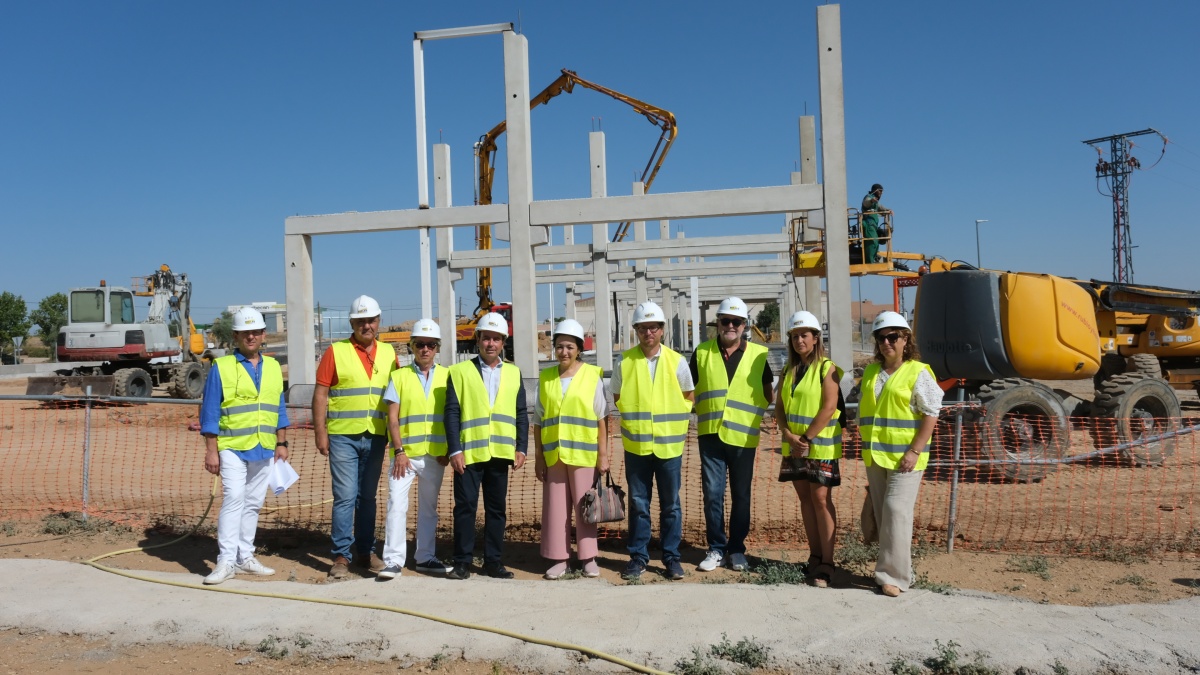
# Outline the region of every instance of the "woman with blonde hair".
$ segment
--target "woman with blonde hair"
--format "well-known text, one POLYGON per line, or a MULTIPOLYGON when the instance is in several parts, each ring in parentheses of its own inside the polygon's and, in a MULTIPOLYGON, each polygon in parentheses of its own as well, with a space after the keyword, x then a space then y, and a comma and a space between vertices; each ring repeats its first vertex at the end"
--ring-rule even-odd
POLYGON ((583 563, 583 576, 599 577, 599 568, 595 559, 598 553, 597 526, 584 520, 581 501, 598 477, 609 470, 609 452, 606 423, 607 397, 600 368, 580 361, 584 340, 584 330, 578 322, 568 319, 559 323, 552 332, 554 352, 559 363, 543 370, 540 375, 531 424, 536 450, 535 471, 537 479, 543 483, 543 500, 541 530, 541 555, 555 563, 544 574, 546 579, 557 579, 567 572, 573 515, 579 562, 583 563))
POLYGON ((860 388, 859 426, 871 499, 878 530, 879 552, 874 575, 876 584, 884 595, 896 598, 912 584, 911 544, 915 503, 929 455, 930 441, 939 415, 943 394, 929 365, 922 363, 908 322, 897 312, 885 311, 876 317, 872 326, 875 342, 875 361, 865 369, 860 388))
POLYGON ((837 527, 837 518, 831 489, 841 484, 839 461, 842 455, 842 434, 839 384, 844 372, 824 355, 820 324, 812 313, 800 310, 790 318, 788 333, 788 363, 778 385, 776 415, 783 439, 784 468, 779 480, 790 480, 799 498, 806 537, 809 543, 808 575, 813 585, 822 588, 829 586, 834 570, 834 551, 837 527))

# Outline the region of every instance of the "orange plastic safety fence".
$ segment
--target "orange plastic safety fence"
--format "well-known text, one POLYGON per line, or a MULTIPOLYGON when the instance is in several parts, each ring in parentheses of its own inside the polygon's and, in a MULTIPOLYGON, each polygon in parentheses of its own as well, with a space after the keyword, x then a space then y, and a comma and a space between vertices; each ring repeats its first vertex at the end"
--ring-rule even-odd
MULTIPOLYGON (((955 547, 985 550, 1100 553, 1115 546, 1200 553, 1200 515, 1196 514, 1200 482, 1200 460, 1193 418, 1148 421, 1072 418, 1069 424, 1032 421, 989 426, 984 418, 964 423, 957 465, 952 417, 946 416, 935 431, 932 454, 915 509, 915 537, 944 545, 951 526, 950 502, 957 468, 955 547), (1167 439, 1127 448, 1130 433, 1145 439, 1165 432, 1167 439)), ((114 520, 185 524, 199 519, 208 501, 213 477, 203 469, 203 443, 198 433, 198 405, 95 403, 18 400, 0 401, 0 520, 32 520, 57 511, 80 511, 114 520), (89 462, 85 505, 84 476, 85 448, 89 462)), ((269 493, 259 526, 329 531, 331 491, 327 460, 316 451, 307 409, 291 408, 291 461, 301 479, 279 497, 269 493)), ((772 419, 765 422, 753 479, 750 544, 788 547, 804 541, 798 498, 791 484, 778 482, 780 439, 772 419)), ((511 477, 508 504, 509 537, 537 540, 543 491, 530 464, 511 477)), ((832 491, 841 530, 856 527, 867 483, 856 433, 846 431, 841 486, 832 491)), ((698 547, 706 546, 699 457, 693 427, 683 459, 681 496, 685 540, 698 547)), ((614 417, 609 424, 614 479, 624 484, 619 422, 614 417)), ((449 472, 442 486, 439 508, 442 530, 449 532, 453 499, 449 472)), ((378 529, 382 535, 388 481, 380 480, 378 529)), ((601 527, 602 537, 623 537, 623 522, 601 527)), ((657 530, 657 503, 652 503, 652 520, 657 530)), ((727 490, 724 509, 727 518, 731 501, 727 490)), ((415 520, 415 489, 409 517, 415 520)))

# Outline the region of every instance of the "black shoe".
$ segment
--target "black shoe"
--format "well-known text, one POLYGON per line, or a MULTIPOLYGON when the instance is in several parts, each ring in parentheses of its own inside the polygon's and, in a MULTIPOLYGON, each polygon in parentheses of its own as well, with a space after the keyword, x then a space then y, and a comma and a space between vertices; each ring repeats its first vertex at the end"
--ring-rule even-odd
POLYGON ((514 578, 514 573, 505 568, 502 564, 498 563, 494 565, 486 565, 483 570, 483 573, 488 577, 500 579, 510 579, 514 578))
POLYGON ((471 574, 466 564, 458 564, 456 563, 451 571, 446 575, 448 579, 462 580, 466 580, 470 578, 471 574))
POLYGON ((646 569, 646 563, 638 559, 631 559, 625 568, 621 573, 621 578, 627 580, 632 580, 639 579, 646 569))
POLYGON ((907 264, 902 261, 898 260, 893 260, 892 263, 894 268, 900 270, 907 271, 911 271, 907 264))
POLYGON ((678 559, 674 559, 665 562, 665 574, 669 580, 683 580, 685 573, 678 559))

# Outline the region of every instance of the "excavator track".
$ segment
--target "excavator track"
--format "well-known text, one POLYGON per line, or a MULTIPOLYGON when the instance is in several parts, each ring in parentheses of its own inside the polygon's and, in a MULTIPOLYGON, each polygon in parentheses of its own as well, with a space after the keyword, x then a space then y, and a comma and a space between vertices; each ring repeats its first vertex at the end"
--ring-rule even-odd
POLYGON ((1092 414, 1096 421, 1096 444, 1101 447, 1123 444, 1134 444, 1121 450, 1121 455, 1137 466, 1159 466, 1174 453, 1178 442, 1175 438, 1141 441, 1179 428, 1182 413, 1179 401, 1171 387, 1162 379, 1139 372, 1128 372, 1106 379, 1098 389, 1092 407, 1092 414))
POLYGON ((1065 406, 1057 394, 1047 386, 1036 381, 1018 378, 1006 378, 993 381, 979 389, 978 398, 984 409, 984 415, 976 421, 976 430, 980 438, 981 452, 990 459, 1008 462, 992 466, 1007 479, 1018 482, 1036 482, 1057 469, 1058 464, 1017 464, 1018 460, 1038 460, 1061 459, 1070 445, 1070 424, 1065 406))

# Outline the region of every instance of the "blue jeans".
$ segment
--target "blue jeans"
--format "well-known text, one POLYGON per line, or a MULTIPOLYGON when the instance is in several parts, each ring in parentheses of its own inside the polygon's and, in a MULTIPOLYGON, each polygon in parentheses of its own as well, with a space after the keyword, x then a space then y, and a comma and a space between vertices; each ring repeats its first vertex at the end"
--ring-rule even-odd
POLYGON ((333 495, 332 520, 332 555, 352 559, 351 547, 365 558, 375 551, 375 523, 377 511, 377 495, 387 443, 386 435, 377 436, 367 433, 353 435, 329 435, 329 458, 333 495))
POLYGON ((706 434, 698 437, 701 462, 704 511, 708 546, 710 551, 716 551, 722 554, 745 553, 745 539, 749 532, 750 518, 751 490, 756 449, 733 446, 722 442, 717 434, 706 434), (730 488, 731 500, 729 535, 727 540, 724 525, 724 500, 727 472, 730 488))
POLYGON ((643 456, 625 452, 625 475, 629 486, 630 500, 627 548, 631 559, 637 559, 644 563, 649 562, 648 547, 651 533, 650 506, 652 483, 657 482, 660 511, 660 532, 663 562, 678 561, 680 557, 679 548, 682 537, 682 521, 679 494, 681 483, 682 458, 661 459, 652 454, 643 456))

